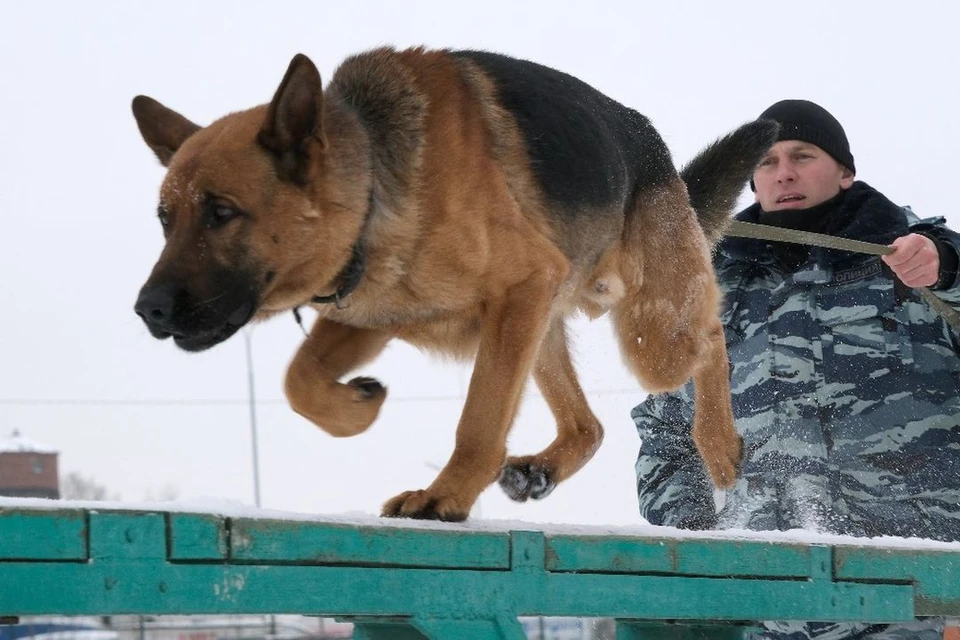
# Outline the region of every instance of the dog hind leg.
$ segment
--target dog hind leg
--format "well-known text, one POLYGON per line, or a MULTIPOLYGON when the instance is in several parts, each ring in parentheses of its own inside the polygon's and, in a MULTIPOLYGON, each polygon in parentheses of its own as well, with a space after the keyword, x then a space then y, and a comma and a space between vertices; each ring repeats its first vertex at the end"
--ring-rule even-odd
POLYGON ((694 442, 716 486, 722 488, 730 488, 735 482, 743 451, 742 440, 735 428, 730 398, 729 373, 729 364, 722 324, 717 319, 706 331, 709 344, 699 365, 694 372, 694 420, 692 434, 694 442))
POLYGON ((642 196, 639 203, 640 210, 625 230, 624 241, 625 251, 642 251, 646 272, 641 280, 623 272, 627 290, 625 297, 613 310, 613 320, 625 362, 648 392, 673 391, 694 378, 694 418, 692 436, 703 461, 717 487, 730 487, 735 481, 742 452, 742 442, 734 426, 729 387, 729 365, 718 310, 720 295, 716 282, 705 237, 688 202, 683 184, 678 182, 642 196))
POLYGON ((498 481, 502 489, 511 499, 522 502, 530 498, 543 499, 562 481, 568 478, 589 461, 600 446, 603 436, 602 426, 590 409, 579 383, 569 354, 564 319, 555 318, 540 348, 534 370, 534 377, 557 422, 557 436, 549 446, 538 454, 508 458, 498 481))

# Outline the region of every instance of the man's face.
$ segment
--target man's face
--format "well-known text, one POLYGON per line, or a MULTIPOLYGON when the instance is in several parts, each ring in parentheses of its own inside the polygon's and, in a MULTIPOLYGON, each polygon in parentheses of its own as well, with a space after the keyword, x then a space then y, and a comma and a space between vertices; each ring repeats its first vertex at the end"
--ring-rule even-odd
POLYGON ((794 140, 785 140, 777 143, 769 150, 754 173, 755 196, 764 211, 794 209, 801 210, 815 206, 837 195, 841 189, 848 189, 854 181, 853 173, 816 145, 794 140))

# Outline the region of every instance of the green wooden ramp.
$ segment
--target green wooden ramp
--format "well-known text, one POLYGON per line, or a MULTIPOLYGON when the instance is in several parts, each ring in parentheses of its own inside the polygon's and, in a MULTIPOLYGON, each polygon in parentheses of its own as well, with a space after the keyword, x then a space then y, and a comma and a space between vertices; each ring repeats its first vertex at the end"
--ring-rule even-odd
POLYGON ((401 525, 363 526, 183 513, 73 509, 55 510, 0 508, 0 616, 143 614, 300 614, 334 616, 356 622, 356 638, 524 639, 517 616, 612 617, 618 619, 618 638, 737 638, 744 625, 763 619, 896 622, 928 615, 960 616, 960 551, 768 542, 730 539, 663 538, 545 534, 539 531, 490 531, 405 528, 401 525))

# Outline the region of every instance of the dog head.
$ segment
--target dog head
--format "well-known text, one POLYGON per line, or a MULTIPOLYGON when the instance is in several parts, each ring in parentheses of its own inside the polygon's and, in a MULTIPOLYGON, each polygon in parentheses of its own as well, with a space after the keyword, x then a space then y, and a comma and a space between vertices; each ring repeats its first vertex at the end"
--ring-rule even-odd
POLYGON ((295 56, 271 103, 226 116, 203 128, 149 97, 137 96, 131 106, 143 139, 168 170, 161 188, 157 213, 166 241, 161 255, 139 295, 134 309, 156 338, 172 337, 179 348, 199 352, 223 341, 256 316, 264 316, 302 304, 328 284, 347 261, 364 216, 369 189, 369 172, 362 152, 339 153, 329 145, 324 124, 330 120, 337 129, 351 130, 342 113, 326 114, 319 72, 306 56, 295 56))

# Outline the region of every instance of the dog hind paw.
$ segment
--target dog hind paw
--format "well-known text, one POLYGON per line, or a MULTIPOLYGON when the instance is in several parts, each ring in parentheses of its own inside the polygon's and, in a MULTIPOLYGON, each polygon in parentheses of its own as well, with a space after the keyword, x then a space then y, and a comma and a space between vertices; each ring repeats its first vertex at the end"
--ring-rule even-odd
POLYGON ((514 463, 505 465, 498 480, 501 489, 514 501, 523 502, 531 498, 537 500, 547 497, 557 485, 551 478, 548 470, 530 463, 514 463))
POLYGON ((708 470, 716 487, 720 489, 729 489, 735 484, 739 475, 743 461, 744 449, 742 438, 737 437, 736 446, 726 452, 727 456, 716 456, 708 464, 708 470))

